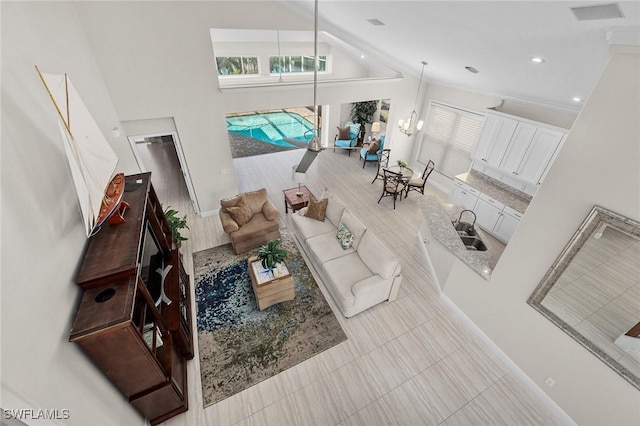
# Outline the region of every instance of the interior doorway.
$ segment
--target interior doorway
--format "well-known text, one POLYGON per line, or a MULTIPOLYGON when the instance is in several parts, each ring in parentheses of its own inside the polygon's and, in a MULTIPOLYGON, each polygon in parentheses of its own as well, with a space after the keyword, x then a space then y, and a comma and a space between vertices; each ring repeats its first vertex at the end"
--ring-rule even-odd
POLYGON ((128 138, 134 154, 141 171, 151 173, 153 185, 159 199, 164 207, 171 206, 178 209, 185 209, 189 204, 196 215, 200 212, 177 133, 173 132, 132 136, 128 138))

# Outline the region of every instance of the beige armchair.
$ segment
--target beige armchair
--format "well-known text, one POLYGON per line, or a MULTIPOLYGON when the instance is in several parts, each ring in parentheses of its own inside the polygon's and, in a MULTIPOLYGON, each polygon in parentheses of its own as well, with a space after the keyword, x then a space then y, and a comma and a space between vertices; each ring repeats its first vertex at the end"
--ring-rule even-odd
POLYGON ((267 243, 272 240, 280 237, 278 218, 279 212, 272 202, 268 199, 266 189, 262 189, 250 192, 246 192, 220 201, 220 218, 225 233, 230 235, 231 243, 237 255, 267 243))

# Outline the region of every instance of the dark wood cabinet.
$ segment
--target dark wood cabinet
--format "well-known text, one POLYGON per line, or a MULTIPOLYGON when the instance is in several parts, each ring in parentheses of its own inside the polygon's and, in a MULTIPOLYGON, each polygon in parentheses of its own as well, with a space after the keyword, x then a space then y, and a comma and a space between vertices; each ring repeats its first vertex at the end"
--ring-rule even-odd
POLYGON ((91 238, 77 281, 83 292, 69 340, 78 344, 94 363, 152 424, 157 424, 188 409, 186 361, 193 358, 189 277, 183 268, 179 251, 171 246, 171 233, 150 181, 150 173, 127 176, 124 198, 131 207, 125 214, 125 224, 115 226, 107 226, 91 238))

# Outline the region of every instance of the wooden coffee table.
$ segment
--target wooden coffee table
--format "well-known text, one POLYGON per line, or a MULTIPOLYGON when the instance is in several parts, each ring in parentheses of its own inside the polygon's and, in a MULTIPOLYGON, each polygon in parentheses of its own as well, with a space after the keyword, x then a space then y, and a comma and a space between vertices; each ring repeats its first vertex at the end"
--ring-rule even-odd
POLYGON ((273 278, 270 272, 265 272, 258 257, 252 257, 248 259, 248 268, 251 279, 252 286, 256 299, 258 309, 262 310, 272 305, 286 301, 295 299, 294 285, 294 281, 284 261, 284 275, 277 278, 273 278))
POLYGON ((312 194, 309 189, 305 185, 300 187, 301 196, 297 195, 298 191, 298 187, 283 190, 285 203, 285 213, 288 213, 288 209, 291 208, 293 212, 299 210, 308 205, 309 201, 309 195, 312 194))

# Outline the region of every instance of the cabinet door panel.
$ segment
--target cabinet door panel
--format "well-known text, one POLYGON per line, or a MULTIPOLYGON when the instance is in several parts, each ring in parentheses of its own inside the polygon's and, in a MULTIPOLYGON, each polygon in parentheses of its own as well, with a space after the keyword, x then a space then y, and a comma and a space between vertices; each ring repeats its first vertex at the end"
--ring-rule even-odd
POLYGON ((530 144, 534 137, 537 127, 528 123, 520 122, 517 126, 508 148, 500 165, 500 169, 508 173, 515 174, 530 144))
POLYGON ((498 220, 501 210, 481 198, 477 200, 474 211, 476 215, 476 221, 478 225, 490 232, 492 232, 498 220))
POLYGON ((512 235, 518 226, 520 221, 519 219, 504 212, 501 212, 493 231, 494 235, 505 243, 508 243, 512 235))
POLYGON ((498 167, 503 157, 515 130, 517 125, 517 121, 512 119, 491 115, 485 116, 485 123, 474 152, 473 158, 494 167, 498 167))
POLYGON ((518 168, 516 173, 519 178, 524 180, 533 184, 537 184, 542 176, 549 162, 553 156, 564 135, 562 133, 552 130, 539 127, 518 168))

